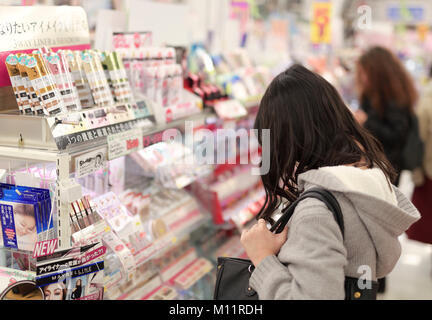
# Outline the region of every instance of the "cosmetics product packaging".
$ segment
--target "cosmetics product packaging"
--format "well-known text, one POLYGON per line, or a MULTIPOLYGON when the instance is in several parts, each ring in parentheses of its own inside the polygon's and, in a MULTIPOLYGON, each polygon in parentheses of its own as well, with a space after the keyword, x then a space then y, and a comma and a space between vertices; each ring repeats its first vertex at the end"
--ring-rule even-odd
POLYGON ((15 54, 9 54, 6 59, 5 63, 15 95, 20 113, 23 114, 32 114, 32 109, 25 89, 25 85, 18 67, 19 63, 19 57, 15 54))
POLYGON ((65 52, 64 51, 60 51, 57 53, 60 59, 60 65, 62 73, 63 74, 65 79, 65 83, 67 83, 67 87, 66 94, 70 94, 73 101, 76 106, 76 110, 82 110, 80 99, 76 85, 74 79, 72 75, 72 72, 68 63, 67 56, 65 52))
POLYGON ((163 48, 163 57, 165 64, 169 65, 174 64, 175 64, 176 60, 176 56, 175 49, 172 47, 165 47, 167 48, 163 48))
POLYGON ((77 219, 78 224, 80 228, 80 229, 84 229, 86 226, 83 215, 82 214, 77 203, 76 202, 72 202, 71 205, 74 213, 77 219))
POLYGON ((96 105, 101 107, 113 105, 113 100, 109 86, 105 74, 104 70, 102 66, 99 53, 92 50, 82 51, 81 54, 82 64, 96 105))
POLYGON ((47 189, 31 187, 22 186, 4 183, 0 183, 0 188, 4 189, 15 190, 22 193, 35 193, 38 195, 40 202, 40 207, 39 205, 41 216, 40 215, 41 226, 41 230, 44 231, 53 228, 53 219, 50 220, 51 206, 51 202, 50 191, 47 189))
POLYGON ((81 229, 78 223, 77 218, 74 212, 73 208, 72 206, 70 212, 69 210, 71 223, 72 231, 74 233, 80 231, 81 229))
POLYGON ((88 209, 85 202, 85 198, 83 197, 82 199, 78 200, 81 209, 85 214, 87 221, 88 225, 94 224, 95 222, 93 218, 89 208, 88 209))
POLYGON ((76 206, 77 210, 79 210, 79 214, 82 218, 83 222, 85 228, 89 226, 90 224, 90 223, 84 208, 81 203, 80 200, 78 200, 74 202, 76 206))
POLYGON ((6 247, 28 251, 32 251, 37 240, 38 233, 42 232, 41 227, 42 223, 40 220, 41 215, 40 210, 40 206, 37 194, 31 193, 22 193, 15 190, 2 189, 2 197, 0 200, 0 212, 3 241, 3 245, 6 247))
POLYGON ((68 66, 65 66, 59 54, 52 52, 44 55, 44 59, 50 71, 54 78, 59 91, 62 96, 65 108, 69 111, 81 110, 81 106, 75 94, 74 87, 75 87, 70 74, 68 66))
POLYGON ((77 200, 78 204, 86 222, 87 226, 88 226, 94 223, 90 213, 86 208, 84 204, 84 198, 77 200))
POLYGON ((172 66, 172 77, 170 89, 169 94, 169 105, 174 105, 180 102, 181 94, 183 87, 183 77, 181 65, 177 64, 176 64, 172 66))
POLYGON ((83 202, 88 212, 90 212, 91 220, 95 223, 101 220, 101 218, 98 213, 97 213, 95 208, 93 206, 92 207, 88 196, 84 196, 83 198, 83 202))
POLYGON ((130 85, 125 71, 124 66, 121 60, 118 56, 116 52, 101 52, 101 61, 105 71, 106 76, 110 85, 114 99, 118 102, 125 103, 129 103, 133 102, 130 85))
POLYGON ((44 114, 47 115, 54 115, 60 113, 65 113, 65 109, 64 107, 62 98, 54 81, 46 66, 42 57, 40 54, 29 54, 26 63, 28 76, 34 88, 39 99, 40 99, 44 114))
POLYGON ((77 92, 80 102, 82 108, 89 108, 94 105, 92 96, 90 88, 86 77, 85 72, 82 66, 81 56, 79 51, 63 50, 59 50, 59 54, 65 57, 68 66, 71 71, 72 79, 74 81, 77 92))
POLYGON ((164 98, 164 94, 166 94, 167 85, 166 70, 164 67, 158 67, 156 68, 155 77, 155 81, 154 92, 153 101, 155 101, 157 105, 161 106, 165 106, 166 101, 164 98))
POLYGON ((144 85, 145 91, 144 93, 147 98, 153 101, 155 101, 156 94, 156 90, 158 83, 158 78, 156 77, 157 69, 158 68, 153 67, 149 67, 144 69, 143 74, 144 72, 144 85))
POLYGON ((18 68, 20 72, 21 78, 24 85, 27 96, 28 103, 31 110, 31 114, 43 115, 43 111, 41 105, 34 88, 29 78, 28 73, 28 69, 26 66, 26 60, 28 59, 28 55, 24 54, 18 54, 18 68))

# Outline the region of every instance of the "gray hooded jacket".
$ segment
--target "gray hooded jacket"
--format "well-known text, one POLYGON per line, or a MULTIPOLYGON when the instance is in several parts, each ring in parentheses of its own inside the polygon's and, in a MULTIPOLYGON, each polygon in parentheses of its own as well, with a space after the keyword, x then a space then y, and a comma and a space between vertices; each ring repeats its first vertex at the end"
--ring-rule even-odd
POLYGON ((345 239, 343 239, 341 232, 332 214, 322 202, 313 198, 304 199, 297 206, 288 224, 288 236, 277 257, 273 255, 265 258, 254 270, 250 279, 250 286, 257 291, 260 299, 344 299, 344 276, 368 278, 374 281, 385 276, 391 272, 400 257, 401 249, 398 237, 420 218, 420 214, 408 199, 394 186, 390 187, 385 176, 379 168, 363 169, 347 166, 335 166, 311 170, 299 175, 299 188, 305 190, 314 187, 320 187, 332 192, 340 204, 344 219, 345 239))

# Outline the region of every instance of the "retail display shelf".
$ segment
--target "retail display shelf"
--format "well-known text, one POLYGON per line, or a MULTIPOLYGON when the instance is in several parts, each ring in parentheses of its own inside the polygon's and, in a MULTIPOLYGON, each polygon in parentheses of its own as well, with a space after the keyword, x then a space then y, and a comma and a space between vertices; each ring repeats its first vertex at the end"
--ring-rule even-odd
POLYGON ((178 239, 181 239, 188 235, 192 232, 203 226, 211 221, 211 216, 207 214, 203 215, 196 221, 184 228, 182 228, 166 234, 162 237, 153 242, 141 252, 135 255, 137 267, 139 267, 150 260, 160 255, 165 251, 170 249, 176 243, 178 239))
MULTIPOLYGON (((55 148, 30 147, 14 145, 3 145, 4 137, 2 132, 0 142, 0 158, 12 159, 31 160, 45 162, 55 162, 59 155, 70 156, 70 166, 69 173, 75 172, 75 158, 89 152, 100 149, 108 149, 107 137, 102 137, 70 146, 65 150, 55 150, 55 148)), ((143 140, 142 147, 147 147, 151 145, 162 141, 164 131, 170 129, 175 128, 181 131, 184 130, 186 121, 192 121, 198 126, 204 124, 207 118, 214 116, 210 111, 206 110, 165 124, 154 124, 150 127, 144 126, 139 128, 143 140)), ((14 125, 9 122, 16 118, 10 114, 0 114, 0 133, 6 129, 2 124, 7 124, 12 127, 26 128, 26 126, 22 126, 23 122, 14 125)), ((24 121, 27 120, 31 123, 39 125, 39 131, 46 126, 46 117, 35 117, 19 115, 19 119, 24 121)), ((35 137, 32 130, 28 135, 35 137)), ((37 143, 42 146, 42 139, 37 143)), ((40 138, 48 132, 46 132, 38 137, 40 138)))

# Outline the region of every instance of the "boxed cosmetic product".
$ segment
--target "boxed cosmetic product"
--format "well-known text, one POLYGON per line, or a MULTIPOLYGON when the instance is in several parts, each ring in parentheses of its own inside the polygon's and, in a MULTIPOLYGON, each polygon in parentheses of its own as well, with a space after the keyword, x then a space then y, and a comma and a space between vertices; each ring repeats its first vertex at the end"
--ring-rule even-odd
POLYGON ((38 193, 40 200, 40 210, 42 214, 41 218, 42 222, 42 227, 43 231, 53 228, 53 220, 51 216, 51 208, 52 204, 50 195, 50 191, 48 189, 31 187, 22 186, 4 183, 0 183, 0 188, 12 190, 18 190, 25 193, 38 193))
POLYGON ((44 291, 44 300, 102 300, 104 291, 104 256, 106 252, 106 247, 99 243, 89 245, 80 247, 76 247, 56 252, 50 255, 38 258, 36 276, 36 285, 44 291))
POLYGON ((38 240, 38 235, 53 227, 49 223, 46 205, 46 192, 32 190, 33 188, 20 187, 20 188, 11 189, 1 188, 0 209, 3 238, 3 245, 7 247, 29 251, 33 250, 35 244, 38 240))

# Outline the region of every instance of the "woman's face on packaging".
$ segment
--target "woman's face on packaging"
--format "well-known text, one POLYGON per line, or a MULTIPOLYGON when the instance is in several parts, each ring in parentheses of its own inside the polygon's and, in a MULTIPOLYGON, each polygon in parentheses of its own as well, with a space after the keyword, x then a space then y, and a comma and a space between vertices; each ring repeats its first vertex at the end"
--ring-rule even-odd
POLYGON ((52 284, 47 286, 44 288, 45 300, 63 300, 63 289, 61 285, 57 283, 56 284, 52 284))
POLYGON ((15 225, 17 236, 23 236, 37 232, 36 231, 36 226, 35 219, 34 217, 23 214, 16 214, 15 217, 15 225))

